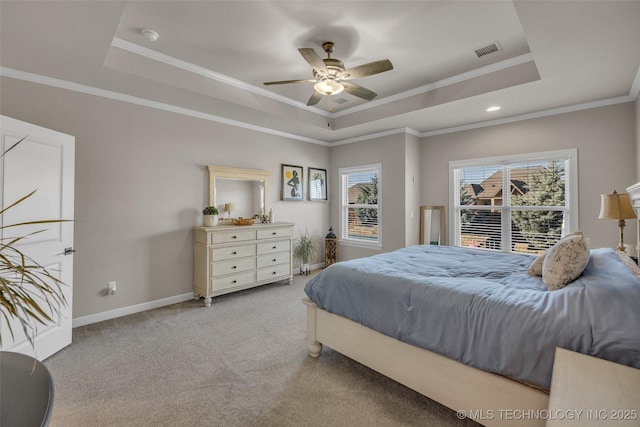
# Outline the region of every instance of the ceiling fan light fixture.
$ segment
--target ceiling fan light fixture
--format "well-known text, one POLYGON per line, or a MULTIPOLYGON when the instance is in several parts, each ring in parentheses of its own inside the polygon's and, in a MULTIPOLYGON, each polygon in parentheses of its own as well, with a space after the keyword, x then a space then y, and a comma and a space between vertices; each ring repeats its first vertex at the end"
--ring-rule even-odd
POLYGON ((337 82, 333 80, 324 80, 326 81, 321 81, 315 84, 314 87, 315 90, 325 95, 334 95, 339 93, 344 90, 344 86, 337 82))

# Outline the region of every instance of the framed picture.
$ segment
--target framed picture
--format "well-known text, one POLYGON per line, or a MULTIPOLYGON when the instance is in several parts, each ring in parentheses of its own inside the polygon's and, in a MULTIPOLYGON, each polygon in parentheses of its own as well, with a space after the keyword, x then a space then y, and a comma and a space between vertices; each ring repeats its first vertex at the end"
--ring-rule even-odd
POLYGON ((308 177, 309 187, 308 192, 309 196, 309 200, 314 201, 328 201, 328 195, 327 190, 328 186, 327 179, 327 171, 323 169, 308 167, 308 177))
POLYGON ((303 167, 290 165, 282 164, 282 171, 281 196, 283 201, 303 201, 303 188, 304 183, 303 178, 303 167))

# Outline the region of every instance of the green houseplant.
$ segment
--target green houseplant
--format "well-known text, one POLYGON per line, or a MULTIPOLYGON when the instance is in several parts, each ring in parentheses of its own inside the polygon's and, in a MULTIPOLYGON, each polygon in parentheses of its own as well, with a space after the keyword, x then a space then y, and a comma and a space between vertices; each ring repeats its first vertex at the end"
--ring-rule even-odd
POLYGON ((218 216, 219 212, 217 208, 214 206, 208 206, 203 209, 204 220, 204 226, 216 226, 218 222, 218 216))
POLYGON ((293 255, 301 261, 300 274, 304 274, 308 275, 310 271, 309 263, 312 257, 316 251, 316 248, 312 237, 309 233, 307 229, 305 229, 305 233, 303 234, 299 232, 300 236, 297 240, 295 247, 294 245, 293 255))
MULTIPOLYGON (((29 342, 33 347, 37 329, 37 324, 46 324, 56 320, 60 313, 60 308, 67 304, 61 287, 65 285, 47 269, 32 259, 18 248, 18 244, 34 234, 45 231, 41 230, 17 237, 11 235, 10 231, 19 227, 34 224, 60 223, 65 220, 39 220, 5 225, 3 219, 5 212, 14 207, 33 195, 33 191, 0 211, 0 230, 2 234, 0 241, 0 321, 7 323, 10 334, 14 338, 11 319, 17 320, 29 342)), ((0 345, 3 338, 0 333, 0 345)))

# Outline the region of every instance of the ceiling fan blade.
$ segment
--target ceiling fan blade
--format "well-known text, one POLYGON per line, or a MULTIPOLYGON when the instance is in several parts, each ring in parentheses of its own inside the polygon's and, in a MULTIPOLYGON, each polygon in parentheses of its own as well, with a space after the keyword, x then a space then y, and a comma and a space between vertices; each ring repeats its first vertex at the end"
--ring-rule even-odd
POLYGON ((348 82, 339 82, 344 87, 344 91, 350 94, 361 98, 366 100, 370 100, 374 99, 377 95, 376 93, 368 89, 356 84, 348 82))
POLYGON ((325 64, 320 56, 311 48, 299 48, 298 50, 307 62, 311 65, 314 70, 329 72, 325 64))
POLYGON ((388 71, 393 69, 392 63, 387 59, 383 60, 377 61, 350 68, 339 74, 338 80, 346 80, 368 76, 388 71))
POLYGON ((314 79, 306 79, 304 80, 291 80, 279 81, 265 82, 262 84, 267 85, 278 85, 282 84, 301 83, 312 82, 316 82, 316 80, 314 79))
POLYGON ((318 103, 322 98, 323 94, 314 90, 313 94, 312 95, 309 99, 307 103, 307 106, 310 106, 318 104, 318 103))

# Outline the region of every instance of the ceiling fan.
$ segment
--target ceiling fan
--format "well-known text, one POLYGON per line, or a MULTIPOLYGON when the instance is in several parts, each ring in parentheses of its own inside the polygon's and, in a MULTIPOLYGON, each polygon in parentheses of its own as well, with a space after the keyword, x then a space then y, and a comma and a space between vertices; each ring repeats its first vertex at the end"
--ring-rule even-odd
POLYGON ((327 54, 327 58, 323 59, 311 48, 302 48, 298 49, 302 56, 313 68, 314 79, 292 80, 265 82, 264 85, 271 85, 313 82, 315 91, 307 102, 307 106, 316 105, 324 95, 335 95, 343 91, 366 100, 371 100, 377 96, 375 92, 354 83, 345 81, 385 72, 393 69, 392 63, 387 59, 372 62, 351 68, 346 70, 342 61, 330 57, 335 48, 334 42, 324 42, 321 47, 327 54))

